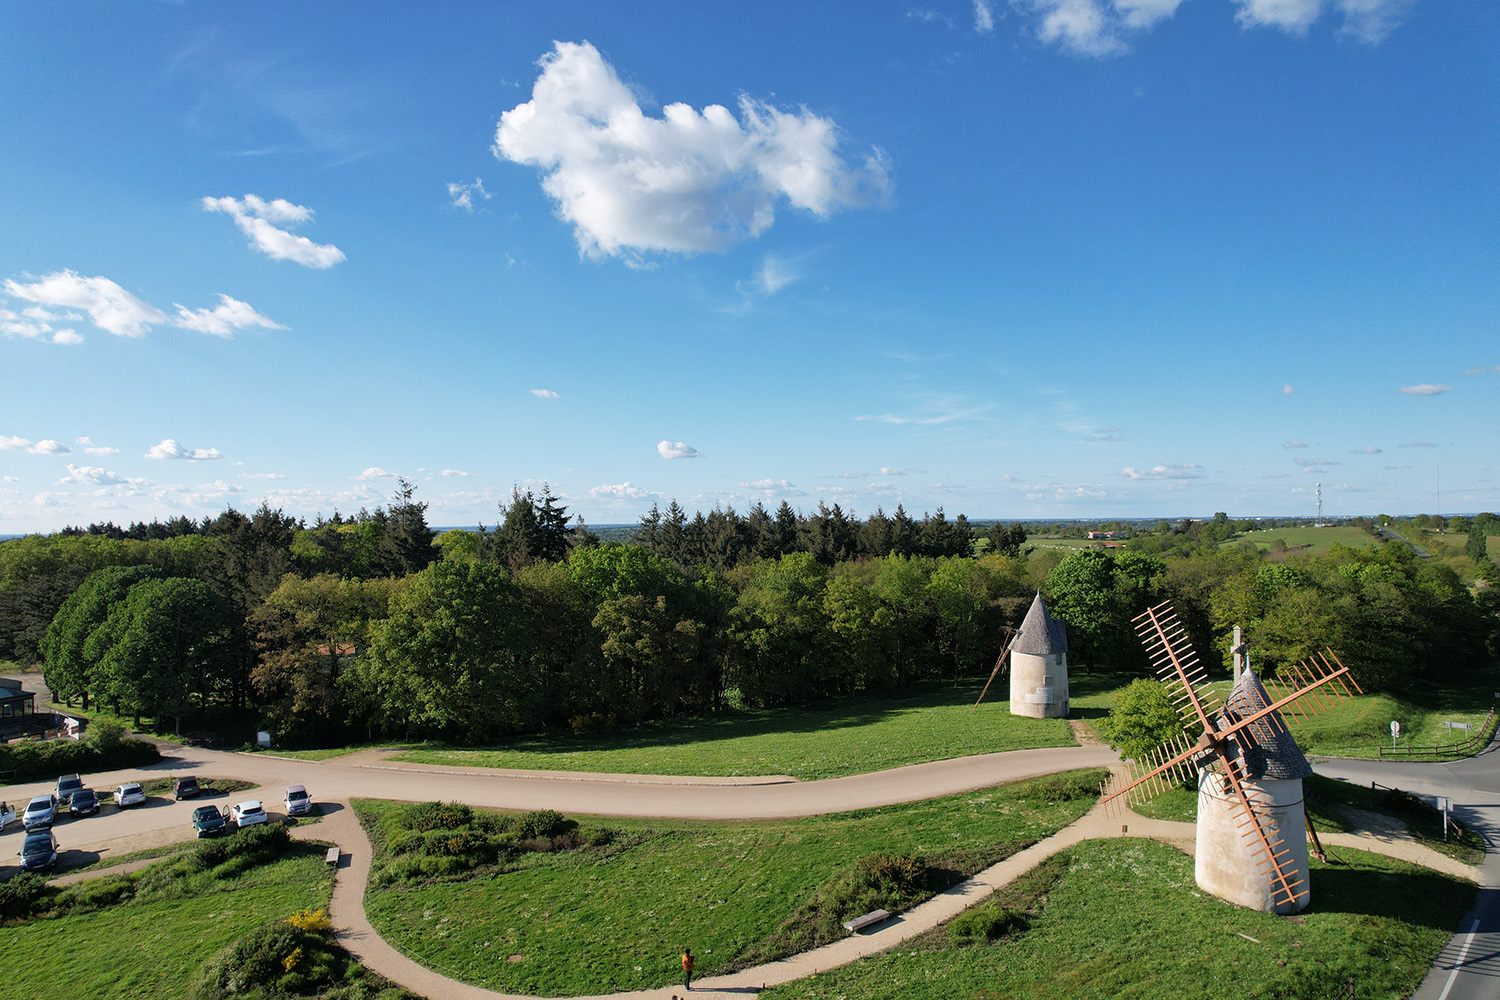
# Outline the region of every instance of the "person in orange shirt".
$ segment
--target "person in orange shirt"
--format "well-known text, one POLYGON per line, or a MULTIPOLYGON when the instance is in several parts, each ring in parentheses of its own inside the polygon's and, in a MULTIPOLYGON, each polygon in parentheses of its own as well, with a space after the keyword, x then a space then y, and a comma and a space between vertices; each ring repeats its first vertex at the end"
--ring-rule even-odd
POLYGON ((694 957, 690 947, 684 950, 681 958, 684 977, 684 990, 691 990, 690 982, 693 974, 695 963, 694 957))

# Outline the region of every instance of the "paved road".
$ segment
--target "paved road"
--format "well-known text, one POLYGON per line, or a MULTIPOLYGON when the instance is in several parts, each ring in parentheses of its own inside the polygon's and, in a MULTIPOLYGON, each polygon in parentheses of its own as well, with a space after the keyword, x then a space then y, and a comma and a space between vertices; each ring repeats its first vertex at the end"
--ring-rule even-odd
POLYGON ((1474 757, 1448 763, 1409 763, 1382 761, 1319 760, 1314 765, 1321 774, 1354 782, 1399 788, 1428 797, 1451 797, 1455 815, 1486 839, 1487 856, 1474 873, 1480 888, 1474 908, 1462 919, 1457 933, 1437 959, 1432 970, 1413 996, 1413 1000, 1500 1000, 1500 852, 1500 739, 1474 757))

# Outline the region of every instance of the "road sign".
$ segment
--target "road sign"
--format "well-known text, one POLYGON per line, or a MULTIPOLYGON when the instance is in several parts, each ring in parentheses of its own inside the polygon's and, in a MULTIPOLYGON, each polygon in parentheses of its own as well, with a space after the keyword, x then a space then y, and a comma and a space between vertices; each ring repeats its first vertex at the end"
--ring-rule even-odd
POLYGON ((1395 748, 1397 739, 1400 732, 1400 724, 1398 721, 1392 720, 1390 724, 1390 729, 1393 742, 1393 749, 1395 748))

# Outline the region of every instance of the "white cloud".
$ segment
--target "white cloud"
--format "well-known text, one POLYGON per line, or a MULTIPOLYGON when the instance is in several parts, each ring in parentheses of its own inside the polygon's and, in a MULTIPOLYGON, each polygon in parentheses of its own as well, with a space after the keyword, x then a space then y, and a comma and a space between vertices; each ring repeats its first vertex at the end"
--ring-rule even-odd
POLYGON ((1172 17, 1183 0, 1113 0, 1113 7, 1127 27, 1137 29, 1147 28, 1162 20, 1172 17))
POLYGON ((802 496, 803 492, 792 483, 784 479, 780 480, 765 479, 757 481, 739 483, 741 488, 763 491, 768 494, 802 496))
POLYGON ((558 393, 548 389, 530 389, 530 393, 539 398, 546 399, 557 399, 561 398, 558 393))
POLYGON ((906 16, 910 19, 926 23, 936 23, 945 25, 951 29, 955 26, 952 18, 942 12, 928 8, 913 8, 906 11, 906 16))
POLYGON ((1100 57, 1123 52, 1127 46, 1118 36, 1118 22, 1109 13, 1101 0, 1027 0, 1028 6, 1042 18, 1036 30, 1039 38, 1045 42, 1058 44, 1062 47, 1079 54, 1100 57))
POLYGON ((604 500, 640 500, 658 496, 658 494, 636 487, 632 482, 628 481, 617 485, 603 485, 591 488, 588 492, 591 498, 604 500))
POLYGON ((75 443, 83 447, 85 452, 90 455, 101 456, 106 456, 120 453, 119 449, 113 447, 96 445, 89 436, 84 436, 76 439, 75 443))
POLYGON ((1472 376, 1500 372, 1500 365, 1482 366, 1465 370, 1459 373, 1466 376, 1472 376))
POLYGON ((33 443, 30 440, 16 436, 0 436, 0 450, 29 449, 33 443))
POLYGON ((471 213, 475 211, 475 199, 488 200, 493 196, 485 190, 481 179, 476 177, 472 185, 459 182, 451 182, 446 185, 451 204, 455 207, 471 213))
POLYGON ((903 476, 908 474, 908 472, 903 470, 886 467, 881 467, 880 474, 884 476, 903 476))
POLYGON ((1352 453, 1359 454, 1382 454, 1384 450, 1372 445, 1358 450, 1352 453))
POLYGON ((1403 394, 1422 396, 1434 396, 1451 390, 1453 386, 1434 384, 1420 384, 1411 386, 1402 386, 1399 391, 1403 394))
POLYGON ((700 453, 694 448, 682 442, 674 443, 663 439, 657 444, 657 449, 662 458, 672 460, 670 459, 692 458, 701 457, 700 453))
POLYGON ((149 485, 148 481, 141 479, 130 479, 100 467, 86 466, 77 466, 70 463, 67 467, 68 475, 59 480, 59 484, 70 484, 100 486, 123 485, 149 485))
POLYGON ((1377 44, 1391 33, 1414 4, 1414 0, 1234 0, 1239 9, 1236 19, 1245 27, 1274 27, 1295 35, 1302 35, 1330 8, 1344 16, 1339 33, 1369 44, 1377 44))
POLYGON ((988 34, 994 31, 994 16, 990 4, 985 0, 974 0, 974 27, 976 32, 983 34, 988 34))
POLYGON ((28 450, 34 454, 68 454, 72 450, 55 440, 47 439, 38 442, 28 450))
POLYGON ((283 480, 287 478, 285 474, 271 473, 246 473, 242 476, 247 479, 258 480, 283 480))
MULTIPOLYGON (((111 280, 101 277, 83 277, 71 270, 63 270, 39 277, 25 284, 8 278, 4 283, 5 294, 44 306, 83 310, 97 327, 117 336, 143 337, 151 325, 166 321, 164 313, 133 295, 111 280)), ((77 343, 76 339, 62 342, 77 343)))
POLYGON ((756 237, 771 225, 780 199, 823 219, 837 209, 887 203, 892 186, 884 154, 876 148, 853 166, 838 154, 839 136, 835 123, 806 109, 791 113, 741 94, 738 117, 722 105, 708 105, 700 113, 684 103, 667 104, 660 118, 647 116, 628 87, 590 43, 556 42, 553 51, 543 56, 531 100, 501 114, 493 150, 497 157, 543 170, 543 189, 556 203, 558 216, 572 224, 580 252, 591 257, 617 256, 636 263, 648 252, 696 253, 722 250, 738 240, 756 237))
POLYGON ((200 461, 216 460, 222 457, 220 452, 216 449, 189 449, 181 445, 173 439, 164 439, 145 453, 143 457, 156 460, 177 460, 200 461))
POLYGON ((55 314, 40 306, 32 305, 19 313, 0 307, 0 332, 7 336, 15 336, 66 345, 81 343, 83 338, 71 328, 59 329, 52 324, 82 318, 76 314, 55 314))
POLYGON ((390 479, 397 478, 397 474, 380 467, 367 467, 355 478, 362 482, 369 482, 380 479, 390 479))
POLYGON ((267 201, 248 193, 244 199, 203 197, 201 204, 206 211, 229 214, 239 229, 249 238, 252 247, 274 259, 289 260, 315 269, 326 269, 346 260, 345 254, 337 246, 316 244, 305 237, 294 234, 274 224, 293 225, 312 219, 312 210, 281 199, 267 201))
POLYGON ((219 306, 212 310, 204 309, 190 310, 177 303, 178 316, 172 321, 174 326, 199 332, 229 338, 236 330, 252 326, 281 330, 287 328, 258 313, 246 303, 221 293, 219 306))
POLYGON ((476 476, 475 473, 454 469, 444 469, 440 472, 443 477, 456 478, 471 478, 476 476))
POLYGON ((1425 441, 1412 441, 1403 443, 1397 447, 1408 447, 1431 448, 1438 447, 1437 443, 1425 441))
POLYGON ((1125 478, 1135 480, 1162 480, 1202 478, 1202 467, 1197 463, 1176 464, 1172 463, 1163 463, 1143 471, 1132 467, 1125 467, 1121 472, 1125 478))
POLYGON ((772 295, 801 279, 801 274, 786 261, 780 258, 767 255, 754 276, 754 282, 757 288, 766 295, 772 295))
POLYGON ((1281 395, 1290 395, 1295 393, 1295 389, 1288 383, 1283 383, 1281 389, 1281 395))
POLYGON ((1297 440, 1289 440, 1283 444, 1283 449, 1300 449, 1308 447, 1307 443, 1297 440))

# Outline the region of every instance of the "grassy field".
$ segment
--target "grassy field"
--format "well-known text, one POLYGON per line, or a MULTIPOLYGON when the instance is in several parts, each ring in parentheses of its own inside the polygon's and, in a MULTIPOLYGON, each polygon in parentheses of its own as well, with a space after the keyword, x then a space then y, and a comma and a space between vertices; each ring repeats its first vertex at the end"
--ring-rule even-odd
MULTIPOLYGON (((608 820, 618 839, 603 858, 596 851, 523 855, 516 870, 413 885, 382 886, 365 894, 369 919, 388 941, 421 963, 491 989, 548 996, 579 995, 664 986, 680 974, 676 956, 689 943, 699 955, 699 974, 730 968, 749 954, 765 955, 782 922, 869 852, 920 853, 955 871, 975 871, 1075 820, 1095 801, 1084 789, 1103 772, 1083 773, 1063 801, 1052 800, 1067 783, 1056 777, 925 802, 798 820, 727 824, 662 820, 608 820)), ((355 806, 379 842, 379 818, 399 804, 359 802, 355 806)))
POLYGON ((998 751, 1076 745, 1065 722, 1011 716, 1008 702, 998 699, 1009 692, 1001 678, 977 710, 970 711, 982 684, 924 686, 908 698, 864 698, 823 708, 734 713, 714 717, 677 720, 599 734, 568 734, 518 740, 504 748, 477 750, 432 747, 408 750, 395 759, 408 762, 479 767, 623 773, 730 776, 787 775, 803 780, 829 778, 930 761, 998 751))
POLYGON ((1420 981, 1474 899, 1474 886, 1376 855, 1344 851, 1339 864, 1313 866, 1311 907, 1298 917, 1283 918, 1234 906, 1196 890, 1191 857, 1152 841, 1123 839, 1083 843, 1035 869, 981 909, 1009 909, 1011 933, 994 941, 958 944, 944 927, 894 951, 761 993, 762 1000, 931 1000, 1025 998, 1065 1000, 1178 997, 1218 997, 1326 1000, 1352 979, 1355 998, 1404 998, 1420 981))
POLYGON ((1220 548, 1231 548, 1247 540, 1263 551, 1269 550, 1277 540, 1284 542, 1288 549, 1319 556, 1335 543, 1358 549, 1372 547, 1378 544, 1377 540, 1360 528, 1345 526, 1307 527, 1279 528, 1243 533, 1221 544, 1220 548))
POLYGON ((204 964, 219 951, 255 927, 306 908, 327 908, 332 885, 318 847, 305 847, 288 857, 187 897, 110 905, 86 913, 32 920, 6 926, 0 1000, 30 1000, 46 994, 118 1000, 172 1000, 189 997, 192 982, 204 964))

